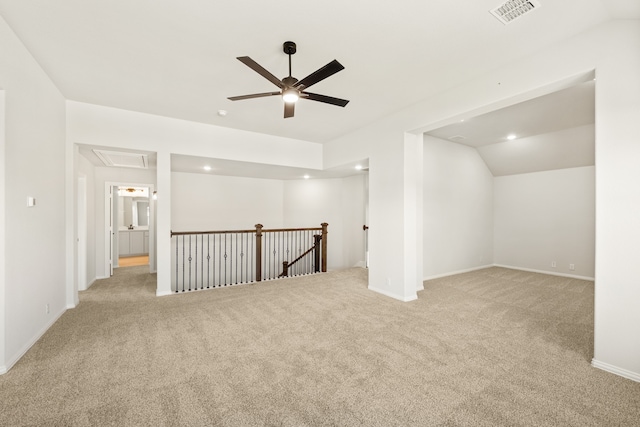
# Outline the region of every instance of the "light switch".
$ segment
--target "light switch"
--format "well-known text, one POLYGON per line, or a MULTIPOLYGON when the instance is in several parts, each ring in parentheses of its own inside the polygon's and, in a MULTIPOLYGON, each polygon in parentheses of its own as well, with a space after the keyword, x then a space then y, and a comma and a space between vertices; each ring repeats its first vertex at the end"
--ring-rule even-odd
POLYGON ((33 197, 28 197, 27 203, 27 207, 34 207, 36 204, 36 199, 33 197))

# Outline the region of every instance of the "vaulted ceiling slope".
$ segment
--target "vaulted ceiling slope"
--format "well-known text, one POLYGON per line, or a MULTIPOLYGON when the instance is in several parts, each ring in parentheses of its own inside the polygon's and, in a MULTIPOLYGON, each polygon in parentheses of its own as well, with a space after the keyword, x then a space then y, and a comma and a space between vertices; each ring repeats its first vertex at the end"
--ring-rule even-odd
POLYGON ((476 148, 494 176, 499 176, 595 165, 595 80, 590 80, 568 88, 477 116, 464 118, 455 123, 427 132, 427 135, 476 148))
POLYGON ((0 13, 67 99, 322 143, 349 132, 482 73, 606 21, 618 18, 640 18, 640 3, 636 0, 540 0, 540 7, 505 26, 488 12, 503 2, 488 0, 458 2, 411 0, 395 2, 361 2, 293 0, 212 2, 199 0, 161 1, 0 0, 0 13), (295 76, 301 78, 336 58, 345 66, 345 70, 313 87, 320 93, 352 100, 345 109, 314 102, 302 102, 296 108, 295 118, 282 119, 282 100, 277 97, 231 102, 226 97, 240 94, 272 91, 274 87, 235 58, 247 55, 281 78, 288 74, 287 56, 281 51, 284 40, 296 41, 295 76), (229 111, 225 118, 216 114, 220 109, 229 111))

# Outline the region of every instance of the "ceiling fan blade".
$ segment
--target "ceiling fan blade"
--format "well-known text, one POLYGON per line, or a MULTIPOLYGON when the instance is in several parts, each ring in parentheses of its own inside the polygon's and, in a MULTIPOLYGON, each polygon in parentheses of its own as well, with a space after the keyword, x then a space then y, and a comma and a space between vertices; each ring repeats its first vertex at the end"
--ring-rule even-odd
POLYGON ((265 93, 253 94, 247 95, 230 97, 226 98, 233 101, 248 99, 263 97, 273 96, 277 95, 281 95, 281 92, 269 92, 265 93))
POLYGON ((344 69, 344 67, 335 59, 329 63, 301 80, 295 85, 296 88, 303 89, 307 88, 319 82, 344 69))
POLYGON ((279 79, 248 56, 245 56, 236 58, 239 60, 262 76, 280 88, 284 86, 281 80, 279 79))
POLYGON ((342 99, 329 96, 306 92, 302 92, 303 97, 306 99, 317 101, 334 105, 344 107, 349 103, 349 100, 342 99))
POLYGON ((289 103, 285 102, 284 105, 284 118, 289 118, 294 116, 295 103, 291 102, 289 103))

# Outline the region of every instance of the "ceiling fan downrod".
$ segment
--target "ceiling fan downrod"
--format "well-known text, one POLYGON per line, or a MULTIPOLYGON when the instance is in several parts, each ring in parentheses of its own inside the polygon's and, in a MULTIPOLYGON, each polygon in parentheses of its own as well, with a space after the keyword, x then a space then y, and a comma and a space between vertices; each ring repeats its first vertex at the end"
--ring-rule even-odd
MULTIPOLYGON (((291 41, 287 41, 283 43, 283 49, 284 53, 288 55, 289 69, 289 75, 282 80, 283 84, 285 85, 287 89, 293 89, 295 85, 299 80, 293 77, 292 76, 292 55, 296 53, 296 44, 291 41)), ((299 97, 299 91, 296 90, 296 92, 299 97)))

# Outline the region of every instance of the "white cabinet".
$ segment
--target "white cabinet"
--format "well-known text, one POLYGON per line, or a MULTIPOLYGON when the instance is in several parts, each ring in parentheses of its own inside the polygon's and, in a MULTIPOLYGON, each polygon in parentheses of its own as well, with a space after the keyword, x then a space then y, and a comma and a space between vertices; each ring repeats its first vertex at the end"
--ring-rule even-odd
POLYGON ((130 252, 130 235, 129 231, 121 231, 119 232, 118 241, 118 252, 119 256, 124 256, 129 254, 130 252))
POLYGON ((132 254, 140 254, 144 253, 144 231, 129 231, 130 238, 130 242, 129 253, 132 254))
POLYGON ((119 233, 119 241, 118 245, 119 249, 119 256, 128 256, 148 254, 148 231, 144 230, 121 230, 119 233))

